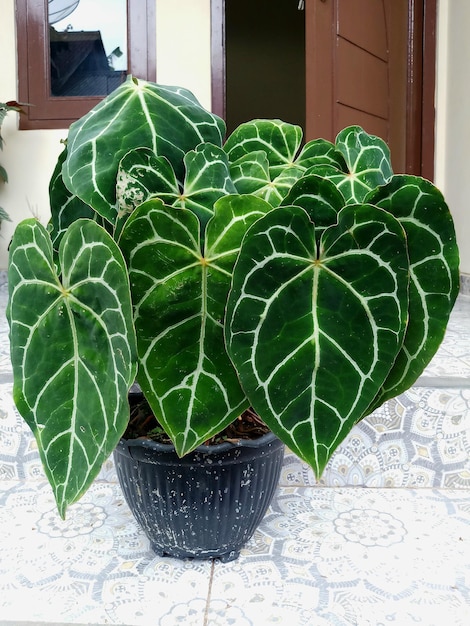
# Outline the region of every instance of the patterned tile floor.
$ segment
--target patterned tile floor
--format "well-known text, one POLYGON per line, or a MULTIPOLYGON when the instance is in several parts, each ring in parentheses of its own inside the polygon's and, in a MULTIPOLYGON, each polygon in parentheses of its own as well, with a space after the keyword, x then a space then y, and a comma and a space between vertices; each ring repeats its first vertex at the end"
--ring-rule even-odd
MULTIPOLYGON (((442 347, 416 386, 359 424, 335 454, 320 484, 316 485, 310 470, 287 451, 279 488, 265 519, 237 561, 227 563, 156 558, 125 504, 110 460, 86 496, 70 509, 66 522, 58 519, 49 487, 44 479, 34 442, 23 426, 12 403, 7 327, 2 313, 0 327, 0 625, 43 624, 117 624, 129 626, 261 626, 265 625, 332 626, 468 626, 470 622, 470 295, 460 295, 442 347)), ((6 288, 0 283, 0 307, 6 307, 6 288)))

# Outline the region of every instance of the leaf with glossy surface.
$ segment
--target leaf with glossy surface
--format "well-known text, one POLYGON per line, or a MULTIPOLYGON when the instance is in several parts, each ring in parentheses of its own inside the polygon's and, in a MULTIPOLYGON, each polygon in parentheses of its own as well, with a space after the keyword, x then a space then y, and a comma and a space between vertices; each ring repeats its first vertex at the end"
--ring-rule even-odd
POLYGON ((198 216, 203 228, 214 212, 214 204, 222 196, 237 193, 231 178, 227 156, 222 149, 212 144, 202 143, 185 155, 184 160, 186 171, 184 181, 180 188, 170 164, 166 158, 156 156, 147 149, 134 150, 126 155, 122 161, 118 178, 118 191, 123 219, 119 221, 118 234, 129 215, 137 206, 152 197, 158 197, 167 205, 190 209, 198 216))
POLYGON ((111 222, 115 221, 117 211, 116 202, 116 183, 119 161, 131 150, 138 147, 148 147, 158 156, 164 156, 169 160, 180 182, 183 178, 184 172, 183 159, 185 154, 202 142, 209 142, 221 146, 226 124, 220 118, 204 109, 191 92, 182 88, 157 85, 129 76, 127 80, 88 113, 70 126, 68 138, 68 155, 63 167, 63 176, 66 187, 111 222))
POLYGON ((347 172, 347 167, 342 155, 336 148, 334 144, 324 139, 320 139, 310 140, 302 149, 296 161, 296 164, 305 168, 306 169, 318 165, 330 165, 342 171, 347 172))
POLYGON ((13 394, 17 408, 34 433, 46 474, 54 492, 59 512, 64 517, 67 506, 80 498, 97 475, 103 463, 115 447, 127 426, 129 415, 127 392, 136 374, 136 352, 129 287, 124 261, 118 248, 107 232, 91 220, 78 220, 68 230, 62 240, 59 251, 62 281, 55 271, 52 255, 52 245, 45 229, 36 220, 30 219, 21 223, 15 232, 10 251, 8 320, 10 325, 11 355, 14 378, 13 394))
MULTIPOLYGON (((51 216, 48 226, 48 231, 50 235, 55 253, 59 250, 60 243, 68 227, 75 221, 81 218, 87 218, 95 221, 102 226, 111 229, 111 224, 107 223, 95 210, 69 191, 63 182, 62 173, 62 166, 67 154, 67 150, 65 148, 59 157, 49 184, 49 192, 51 216)), ((58 262, 57 255, 55 254, 56 261, 58 262)))
POLYGON ((269 184, 271 180, 269 172, 269 162, 266 154, 263 150, 258 150, 242 156, 238 159, 230 164, 230 170, 231 176, 238 193, 243 194, 255 193, 260 189, 269 184))
POLYGON ((299 150, 302 138, 302 129, 298 126, 275 119, 271 120, 257 119, 242 124, 229 136, 224 145, 224 149, 227 153, 231 163, 250 153, 257 151, 265 152, 269 163, 271 179, 277 177, 284 168, 292 165, 299 150))
POLYGON ((450 314, 459 290, 459 255, 452 216, 440 191, 430 182, 419 177, 398 174, 386 185, 371 193, 366 199, 393 214, 406 231, 410 268, 409 307, 409 321, 403 346, 384 385, 370 410, 379 406, 386 400, 403 392, 411 386, 429 363, 436 352, 444 336, 450 314))
POLYGON ((242 239, 249 225, 272 207, 253 196, 225 196, 216 203, 215 214, 208 223, 205 238, 205 252, 202 248, 199 220, 191 211, 164 206, 159 200, 151 200, 137 208, 126 223, 119 243, 128 261, 134 305, 140 364, 138 380, 156 416, 174 443, 179 455, 186 454, 230 423, 249 405, 224 346, 223 324, 226 300, 230 285, 232 268, 242 239))
POLYGON ((179 195, 180 191, 174 171, 168 160, 164 157, 159 157, 150 148, 137 148, 124 155, 119 164, 116 186, 116 193, 118 205, 118 218, 126 217, 138 206, 155 194, 167 194, 174 198, 179 195))
POLYGON ((393 175, 390 158, 390 151, 387 145, 381 138, 368 134, 360 126, 352 126, 341 130, 336 139, 336 150, 343 156, 346 166, 346 172, 342 171, 337 166, 324 164, 310 168, 307 172, 328 178, 334 182, 343 195, 348 204, 360 203, 364 201, 368 193, 377 187, 386 183, 393 175))
POLYGON ((292 187, 286 197, 282 201, 281 206, 295 205, 304 209, 310 217, 315 226, 315 235, 319 245, 321 236, 324 229, 336 223, 338 214, 345 204, 344 198, 333 182, 328 179, 313 175, 306 175, 297 181, 292 187))
POLYGON ((394 217, 370 204, 344 207, 338 215, 338 224, 324 231, 318 256, 314 227, 303 208, 274 209, 251 227, 243 241, 238 261, 234 267, 232 289, 228 300, 226 324, 227 349, 238 371, 242 385, 253 407, 274 432, 320 476, 331 455, 366 409, 383 384, 403 340, 407 313, 408 262, 404 231, 394 217))
POLYGON ((270 167, 266 153, 262 151, 256 151, 242 157, 230 165, 230 169, 231 175, 237 190, 240 194, 248 193, 252 193, 268 202, 273 207, 279 206, 293 185, 304 173, 304 168, 299 167, 295 164, 283 167, 275 177, 270 178, 273 171, 270 167))
POLYGON ((236 193, 236 189, 231 178, 227 155, 222 149, 216 146, 206 143, 198 146, 187 154, 184 159, 186 170, 183 192, 172 205, 191 209, 198 217, 203 229, 214 213, 214 203, 223 196, 236 193))

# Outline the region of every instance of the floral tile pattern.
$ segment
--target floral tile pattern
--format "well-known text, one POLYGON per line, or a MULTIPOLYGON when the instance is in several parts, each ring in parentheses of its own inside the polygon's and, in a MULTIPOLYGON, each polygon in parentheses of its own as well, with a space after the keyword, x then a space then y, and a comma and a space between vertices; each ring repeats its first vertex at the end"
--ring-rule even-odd
MULTIPOLYGON (((333 487, 341 486, 395 487, 426 488, 433 487, 470 488, 470 388, 445 388, 413 387, 402 395, 388 402, 356 426, 345 441, 339 446, 326 468, 321 480, 322 485, 333 487)), ((281 477, 281 484, 288 486, 313 485, 317 482, 311 469, 292 454, 287 453, 281 477)))
MULTIPOLYGON (((321 479, 321 485, 330 487, 347 486, 428 488, 433 487, 470 488, 470 388, 447 388, 413 387, 402 395, 388 402, 356 426, 348 437, 338 448, 329 463, 321 479)), ((45 479, 34 438, 14 407, 12 396, 12 383, 0 383, 0 480, 25 479, 45 479)), ((287 451, 280 481, 283 486, 309 486, 317 484, 311 468, 287 451)), ((102 469, 98 480, 117 481, 111 457, 102 469)))
MULTIPOLYGON (((320 483, 325 486, 412 487, 426 487, 470 488, 470 389, 414 387, 404 394, 390 401, 356 426, 347 439, 339 446, 324 473, 320 483)), ((0 383, 0 480, 25 479, 32 480, 45 478, 34 439, 13 405, 11 383, 0 383)), ((281 477, 281 486, 315 486, 316 481, 311 468, 287 451, 281 477)), ((103 467, 98 480, 116 481, 112 458, 103 467)))
POLYGON ((365 489, 308 487, 295 488, 281 487, 262 523, 238 560, 227 564, 156 557, 132 517, 116 484, 95 483, 83 500, 72 506, 65 522, 57 516, 49 487, 44 482, 4 481, 0 485, 0 616, 6 620, 35 620, 128 625, 251 626, 281 624, 292 626, 376 624, 455 626, 467 626, 470 609, 470 494, 461 490, 365 489))
POLYGON ((467 543, 470 539, 469 494, 431 491, 359 489, 322 489, 317 487, 296 489, 282 488, 261 527, 236 564, 215 564, 208 624, 263 624, 322 625, 389 624, 405 625, 416 623, 426 625, 467 624, 470 611, 470 562, 467 543), (233 614, 234 622, 223 621, 223 617, 233 614))
MULTIPOLYGON (((157 610, 159 616, 175 614, 175 599, 199 598, 201 607, 192 623, 202 624, 209 584, 211 568, 210 562, 191 563, 174 559, 158 559, 149 549, 148 541, 135 522, 117 485, 102 481, 95 483, 80 502, 72 506, 66 520, 61 520, 56 512, 53 497, 49 485, 42 482, 3 481, 0 485, 0 522, 2 529, 0 536, 0 620, 38 620, 58 622, 147 625, 149 617, 157 610)), ((169 619, 158 623, 176 624, 169 619)))
POLYGON ((42 469, 35 441, 14 407, 5 310, 7 296, 5 276, 0 272, 0 553, 0 623, 115 624, 130 626, 265 626, 286 624, 290 626, 414 626, 469 626, 470 609, 470 295, 460 295, 444 341, 436 357, 413 388, 389 402, 362 421, 336 451, 318 485, 310 468, 287 450, 277 494, 263 522, 236 562, 226 563, 156 557, 125 503, 116 479, 113 463, 110 459, 85 497, 70 508, 66 520, 60 519, 42 469))

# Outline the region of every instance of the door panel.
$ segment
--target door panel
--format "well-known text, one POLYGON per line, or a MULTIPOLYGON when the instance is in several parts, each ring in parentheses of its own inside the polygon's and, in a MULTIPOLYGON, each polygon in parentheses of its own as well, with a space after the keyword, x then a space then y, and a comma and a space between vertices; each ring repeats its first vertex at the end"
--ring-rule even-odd
MULTIPOLYGON (((388 119, 389 111, 389 70, 388 63, 365 49, 338 36, 336 52, 337 58, 336 88, 336 102, 357 111, 366 113, 384 119, 388 119)), ((351 111, 352 117, 354 117, 353 111, 351 111)))
POLYGON ((345 126, 356 124, 363 126, 366 131, 383 137, 391 147, 395 170, 404 172, 406 168, 406 121, 408 65, 408 0, 306 0, 306 31, 307 139, 321 136, 333 141, 339 131, 345 126), (321 67, 322 57, 330 58, 328 71, 321 67))
POLYGON ((377 135, 381 137, 386 137, 388 134, 388 120, 369 114, 366 112, 350 108, 340 103, 337 107, 337 122, 339 130, 351 125, 358 125, 364 128, 371 134, 377 135))
POLYGON ((381 0, 379 2, 367 0, 340 0, 338 4, 338 9, 337 32, 340 37, 360 47, 386 62, 388 57, 387 38, 384 5, 381 0), (370 28, 371 23, 374 27, 370 28))

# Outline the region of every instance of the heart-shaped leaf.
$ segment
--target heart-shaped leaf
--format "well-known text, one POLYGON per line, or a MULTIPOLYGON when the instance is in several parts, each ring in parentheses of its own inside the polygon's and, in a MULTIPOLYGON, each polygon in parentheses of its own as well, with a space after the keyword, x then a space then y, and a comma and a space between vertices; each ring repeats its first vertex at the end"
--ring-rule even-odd
POLYGON ((230 170, 231 176, 238 193, 242 194, 255 193, 271 182, 269 171, 269 162, 266 153, 261 150, 257 150, 243 156, 230 164, 230 170))
POLYGON ((222 196, 236 193, 236 189, 231 179, 227 155, 221 148, 207 143, 198 146, 187 154, 184 159, 186 170, 183 193, 172 205, 191 209, 198 217, 202 225, 203 229, 214 212, 214 204, 222 196))
POLYGON ((137 206, 152 197, 158 197, 167 205, 190 209, 198 216, 203 228, 212 215, 215 202, 224 195, 237 193, 231 178, 227 156, 221 148, 209 143, 202 143, 185 155, 184 160, 186 171, 184 182, 180 187, 170 164, 165 157, 157 157, 148 149, 132 150, 122 159, 118 176, 118 197, 123 218, 116 229, 118 237, 126 218, 137 206))
POLYGON ((336 150, 343 156, 346 166, 346 172, 342 171, 335 165, 324 164, 310 168, 305 172, 328 178, 334 182, 343 195, 348 204, 362 203, 368 193, 377 187, 385 184, 393 174, 391 166, 390 151, 387 145, 381 138, 368 134, 360 126, 352 126, 341 130, 336 139, 336 150))
POLYGON ((252 226, 245 237, 233 273, 233 283, 227 306, 226 329, 227 349, 238 371, 242 385, 253 407, 274 432, 320 476, 331 455, 372 401, 385 380, 403 340, 407 315, 408 262, 404 231, 396 219, 385 211, 370 205, 350 205, 340 211, 337 224, 324 231, 318 256, 314 227, 303 209, 294 207, 274 209, 252 226))
POLYGON ((17 226, 10 250, 8 319, 10 324, 11 356, 14 378, 14 397, 16 406, 34 433, 47 477, 52 486, 60 514, 64 516, 68 505, 80 498, 99 472, 102 464, 116 446, 128 423, 129 413, 127 394, 136 374, 136 352, 129 287, 126 268, 121 253, 111 237, 93 221, 81 219, 72 224, 62 239, 59 251, 62 279, 56 274, 52 256, 52 245, 45 229, 35 219, 28 219, 17 226))
POLYGON ((265 152, 269 163, 271 179, 277 177, 285 168, 292 165, 299 150, 302 138, 302 129, 298 126, 278 120, 270 120, 258 119, 241 124, 228 138, 224 145, 224 149, 227 153, 231 163, 252 152, 259 151, 265 152))
POLYGON ((266 153, 262 151, 256 151, 242 157, 230 165, 230 170, 233 181, 239 194, 252 193, 268 202, 273 207, 279 206, 283 199, 290 190, 292 186, 304 173, 304 168, 291 164, 280 169, 278 174, 272 180, 271 175, 273 171, 269 166, 269 162, 266 153))
POLYGON ((116 202, 116 182, 119 161, 128 152, 137 147, 148 147, 158 156, 165 156, 172 165, 178 180, 182 180, 184 173, 183 158, 188 151, 205 141, 221 146, 226 124, 220 118, 204 109, 191 92, 182 88, 158 85, 128 76, 127 80, 88 113, 70 126, 68 138, 68 155, 63 167, 64 182, 68 189, 92 207, 110 222, 114 223, 117 211, 116 202))
POLYGON ((336 148, 334 144, 324 139, 320 138, 320 139, 311 140, 302 148, 301 152, 296 161, 296 164, 307 169, 316 165, 330 165, 341 171, 347 172, 347 166, 341 153, 336 148))
POLYGON ((341 193, 333 182, 328 179, 313 175, 305 175, 293 185, 281 204, 283 206, 295 205, 303 208, 307 213, 312 221, 315 225, 315 233, 318 244, 323 230, 327 227, 336 224, 339 211, 345 206, 345 200, 341 193))
POLYGON ((150 200, 137 208, 126 223, 119 243, 128 261, 135 315, 140 366, 138 380, 157 418, 173 441, 179 455, 185 454, 221 430, 238 416, 249 405, 240 386, 236 372, 224 348, 223 324, 226 300, 230 285, 233 265, 243 237, 249 225, 271 208, 266 202, 251 196, 224 196, 215 204, 215 213, 207 225, 203 250, 200 221, 192 211, 164 206, 160 200, 150 200))
POLYGON ((384 385, 370 410, 378 406, 388 399, 401 393, 412 385, 433 357, 443 339, 448 320, 459 290, 459 253, 455 238, 454 224, 449 209, 440 191, 430 182, 419 177, 398 174, 386 185, 374 191, 367 197, 367 201, 385 209, 397 218, 405 230, 410 263, 409 320, 403 346, 384 385))

